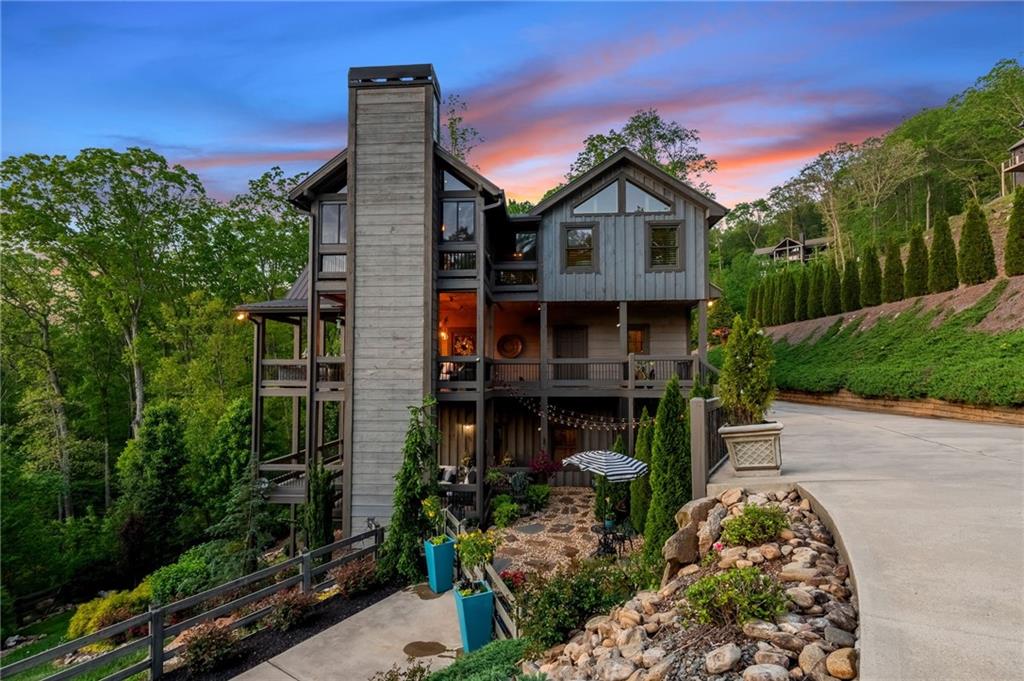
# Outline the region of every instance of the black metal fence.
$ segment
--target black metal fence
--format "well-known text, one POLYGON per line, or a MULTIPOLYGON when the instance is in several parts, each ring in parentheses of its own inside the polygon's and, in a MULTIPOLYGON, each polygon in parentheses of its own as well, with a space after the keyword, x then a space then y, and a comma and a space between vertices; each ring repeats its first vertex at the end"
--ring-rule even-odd
POLYGON ((720 399, 716 397, 707 399, 696 397, 690 399, 692 488, 693 499, 706 496, 708 482, 711 476, 726 459, 727 452, 724 440, 717 430, 722 424, 723 412, 720 399))

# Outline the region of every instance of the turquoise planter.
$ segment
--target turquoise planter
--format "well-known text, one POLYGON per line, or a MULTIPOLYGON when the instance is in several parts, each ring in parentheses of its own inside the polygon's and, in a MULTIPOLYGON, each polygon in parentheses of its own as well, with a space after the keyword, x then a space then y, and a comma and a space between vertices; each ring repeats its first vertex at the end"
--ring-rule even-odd
POLYGON ((450 538, 438 546, 428 540, 424 542, 425 551, 428 573, 429 586, 434 593, 444 593, 452 588, 453 582, 454 548, 456 543, 450 538))
POLYGON ((485 582, 478 582, 487 591, 464 597, 455 589, 454 594, 459 622, 464 653, 471 652, 485 645, 491 641, 493 632, 494 594, 485 582))

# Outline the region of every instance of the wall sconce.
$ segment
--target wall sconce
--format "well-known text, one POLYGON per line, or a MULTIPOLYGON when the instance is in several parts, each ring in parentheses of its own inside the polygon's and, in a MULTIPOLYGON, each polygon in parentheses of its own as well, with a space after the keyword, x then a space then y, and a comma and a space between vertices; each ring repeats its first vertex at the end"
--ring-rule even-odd
POLYGON ((707 306, 709 309, 713 307, 716 301, 712 299, 713 300, 709 300, 707 306))
POLYGON ((474 428, 474 424, 462 424, 462 430, 464 435, 472 435, 474 428))
POLYGON ((240 311, 235 315, 235 319, 238 321, 244 321, 248 318, 248 314, 244 311, 240 311))
POLYGON ((443 341, 447 341, 449 337, 448 331, 445 329, 441 329, 439 333, 439 338, 443 341))

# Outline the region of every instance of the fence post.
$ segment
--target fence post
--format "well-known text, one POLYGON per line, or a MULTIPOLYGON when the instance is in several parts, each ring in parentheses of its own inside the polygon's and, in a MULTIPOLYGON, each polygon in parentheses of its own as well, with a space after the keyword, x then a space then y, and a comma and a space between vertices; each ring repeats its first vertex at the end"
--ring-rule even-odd
POLYGON ((164 658, 163 654, 164 624, 163 620, 164 616, 164 610, 162 606, 154 608, 152 605, 150 611, 149 633, 150 641, 150 679, 153 680, 159 679, 163 673, 163 666, 164 658))
POLYGON ((697 499, 706 496, 707 490, 708 468, 707 435, 707 404, 705 398, 695 397, 690 399, 691 453, 691 476, 692 498, 697 499))
POLYGON ((310 593, 312 585, 312 578, 311 573, 312 563, 310 554, 308 550, 304 550, 301 555, 300 572, 302 577, 301 584, 301 589, 303 593, 310 593))

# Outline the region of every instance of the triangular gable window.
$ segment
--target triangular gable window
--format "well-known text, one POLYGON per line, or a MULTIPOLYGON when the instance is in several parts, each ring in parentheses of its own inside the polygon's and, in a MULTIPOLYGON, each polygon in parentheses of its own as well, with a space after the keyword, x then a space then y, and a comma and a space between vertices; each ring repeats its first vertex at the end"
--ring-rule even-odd
POLYGON ((443 191, 447 192, 452 191, 472 191, 472 189, 456 177, 451 173, 446 170, 443 173, 443 191))
POLYGON ((579 204, 573 210, 573 214, 578 215, 586 215, 612 213, 618 212, 618 182, 613 182, 608 185, 579 204))
POLYGON ((669 204, 631 182, 627 180, 625 194, 625 212, 629 213, 638 212, 668 212, 671 208, 669 204))

